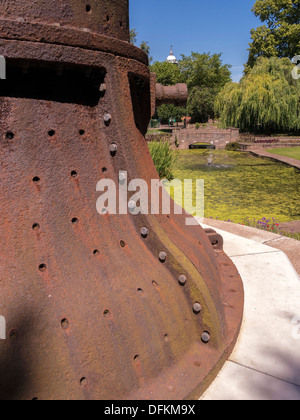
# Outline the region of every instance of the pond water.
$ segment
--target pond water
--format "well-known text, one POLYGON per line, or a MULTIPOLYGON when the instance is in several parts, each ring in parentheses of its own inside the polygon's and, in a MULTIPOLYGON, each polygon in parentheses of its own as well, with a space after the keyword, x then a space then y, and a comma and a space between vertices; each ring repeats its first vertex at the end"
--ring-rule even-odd
POLYGON ((205 185, 205 217, 223 220, 230 220, 240 224, 247 218, 253 219, 274 218, 278 222, 285 222, 295 220, 300 220, 300 170, 270 159, 260 158, 244 152, 232 152, 220 150, 213 151, 199 150, 186 150, 177 152, 177 159, 173 171, 174 177, 180 179, 204 179, 205 185))

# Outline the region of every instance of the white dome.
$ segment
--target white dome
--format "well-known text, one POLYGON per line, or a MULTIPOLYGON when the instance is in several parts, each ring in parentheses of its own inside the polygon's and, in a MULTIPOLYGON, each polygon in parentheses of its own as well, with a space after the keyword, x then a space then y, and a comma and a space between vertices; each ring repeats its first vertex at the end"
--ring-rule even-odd
POLYGON ((178 62, 176 58, 173 53, 172 48, 171 46, 171 49, 170 54, 167 58, 166 61, 173 64, 178 64, 178 62))

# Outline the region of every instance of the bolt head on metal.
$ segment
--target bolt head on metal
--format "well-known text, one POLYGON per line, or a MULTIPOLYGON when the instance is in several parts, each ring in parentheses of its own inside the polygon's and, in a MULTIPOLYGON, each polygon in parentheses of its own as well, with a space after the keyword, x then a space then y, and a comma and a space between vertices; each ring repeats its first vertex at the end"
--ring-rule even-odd
POLYGON ((117 145, 116 143, 112 143, 109 148, 111 153, 113 154, 117 152, 117 145))
POLYGON ((181 286, 182 284, 182 286, 186 284, 187 280, 187 277, 184 275, 180 275, 178 280, 180 284, 181 286))
POLYGON ((149 234, 149 229, 147 227, 143 227, 141 230, 141 234, 143 238, 146 238, 149 234))
POLYGON ((160 262, 165 262, 167 258, 167 254, 166 253, 162 251, 162 252, 159 253, 159 258, 160 262))
POLYGON ((128 207, 130 212, 133 212, 136 208, 136 202, 132 200, 130 202, 129 200, 128 207))
POLYGON ((210 341, 210 337, 211 338, 209 333, 208 332, 204 332, 202 335, 201 339, 203 343, 207 343, 210 341))
POLYGON ((111 122, 112 117, 111 114, 105 114, 103 118, 104 118, 104 121, 106 124, 111 122))
POLYGON ((194 303, 193 307, 193 311, 196 313, 200 313, 202 309, 202 307, 200 303, 199 302, 195 302, 197 303, 194 303))
POLYGON ((121 183, 121 184, 125 182, 127 178, 127 176, 126 172, 119 172, 119 183, 121 183))
POLYGON ((99 91, 103 93, 106 92, 107 89, 107 85, 104 83, 103 82, 100 86, 99 91))

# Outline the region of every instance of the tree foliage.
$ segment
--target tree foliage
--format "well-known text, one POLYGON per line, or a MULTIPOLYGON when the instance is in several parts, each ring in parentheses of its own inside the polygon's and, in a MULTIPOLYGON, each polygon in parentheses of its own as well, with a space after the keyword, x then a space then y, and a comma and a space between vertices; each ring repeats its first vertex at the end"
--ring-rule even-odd
POLYGON ((244 131, 252 131, 260 130, 264 132, 282 132, 296 131, 300 129, 300 85, 292 76, 293 65, 289 59, 285 58, 280 59, 276 57, 268 58, 261 57, 257 59, 255 66, 243 78, 239 83, 228 83, 216 97, 215 106, 215 111, 219 116, 222 124, 226 127, 237 127, 244 131))
POLYGON ((187 111, 186 108, 182 107, 176 107, 175 105, 169 104, 164 104, 159 107, 157 111, 157 114, 160 120, 163 124, 167 124, 168 123, 170 118, 172 118, 176 119, 176 122, 180 122, 182 117, 186 116, 187 111))
MULTIPOLYGON (((138 45, 140 49, 141 49, 147 54, 149 59, 149 62, 150 64, 153 59, 150 54, 150 47, 148 42, 144 41, 143 41, 138 45)), ((130 31, 130 43, 134 45, 138 44, 137 43, 138 34, 136 29, 134 28, 133 27, 130 31)))
POLYGON ((221 54, 199 53, 192 52, 190 56, 183 55, 179 63, 179 68, 184 80, 187 84, 189 89, 197 86, 203 88, 203 87, 217 89, 221 89, 227 82, 231 81, 230 65, 223 64, 221 58, 221 54))
POLYGON ((219 89, 206 87, 194 86, 190 91, 188 100, 187 109, 187 113, 192 116, 193 122, 197 122, 206 123, 209 119, 214 117, 214 102, 219 89))
POLYGON ((160 83, 165 86, 170 86, 175 85, 175 84, 184 82, 184 79, 182 75, 178 66, 173 64, 166 61, 164 62, 156 62, 152 65, 150 67, 151 71, 155 73, 156 73, 157 83, 160 83))
MULTIPOLYGON (((179 62, 178 66, 167 62, 155 62, 151 67, 151 71, 156 72, 158 82, 166 86, 182 82, 187 83, 189 91, 189 96, 187 109, 180 108, 179 113, 182 117, 187 114, 192 116, 193 121, 203 122, 207 122, 209 117, 214 118, 214 101, 217 94, 227 82, 231 81, 230 66, 222 64, 221 54, 199 53, 192 52, 190 56, 183 55, 179 62)), ((162 116, 164 120, 176 115, 174 108, 164 106, 163 108, 158 110, 158 114, 162 116)))
POLYGON ((256 29, 252 29, 251 34, 252 42, 249 49, 249 56, 247 65, 247 69, 253 67, 257 58, 262 56, 265 57, 271 57, 276 56, 280 58, 285 57, 291 58, 298 54, 300 49, 300 0, 257 0, 252 10, 256 16, 260 18, 261 22, 266 23, 256 29))

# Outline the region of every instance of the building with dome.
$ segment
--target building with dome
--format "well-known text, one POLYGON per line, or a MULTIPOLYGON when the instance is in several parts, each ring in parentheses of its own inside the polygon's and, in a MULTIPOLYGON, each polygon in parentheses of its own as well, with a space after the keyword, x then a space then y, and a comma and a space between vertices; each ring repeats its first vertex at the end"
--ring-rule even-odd
POLYGON ((170 53, 166 60, 168 63, 173 64, 178 64, 178 62, 175 56, 174 57, 172 46, 171 47, 170 53))

